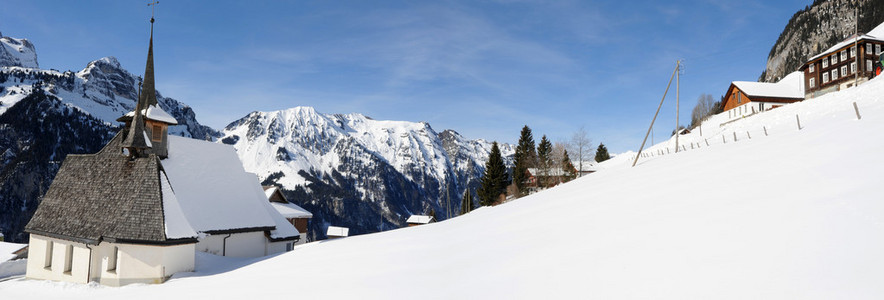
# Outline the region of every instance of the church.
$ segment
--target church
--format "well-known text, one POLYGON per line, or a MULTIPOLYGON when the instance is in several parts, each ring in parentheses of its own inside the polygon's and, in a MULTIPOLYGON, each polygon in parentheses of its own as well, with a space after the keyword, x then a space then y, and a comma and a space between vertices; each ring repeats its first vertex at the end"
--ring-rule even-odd
POLYGON ((146 67, 135 110, 117 119, 126 125, 96 154, 68 155, 25 230, 30 236, 26 278, 80 283, 97 282, 103 285, 118 286, 134 283, 161 283, 177 272, 194 271, 196 250, 224 256, 257 257, 288 251, 301 238, 298 230, 269 203, 256 175, 246 172, 232 146, 168 135, 168 128, 177 124, 177 120, 164 111, 157 102, 153 66, 153 18, 151 18, 151 32, 146 67))

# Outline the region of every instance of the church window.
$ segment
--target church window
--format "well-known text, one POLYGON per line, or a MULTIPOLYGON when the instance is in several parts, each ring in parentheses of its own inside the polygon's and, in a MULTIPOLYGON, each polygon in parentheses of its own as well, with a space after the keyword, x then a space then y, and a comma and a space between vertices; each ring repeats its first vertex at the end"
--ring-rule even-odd
POLYGON ((46 244, 46 251, 44 259, 44 268, 49 269, 51 269, 52 261, 52 257, 53 247, 54 243, 51 241, 47 241, 46 244))
POLYGON ((111 252, 107 259, 107 271, 111 273, 113 273, 116 271, 118 262, 118 255, 119 249, 118 247, 114 247, 111 252))
POLYGON ((64 273, 70 274, 72 269, 73 251, 74 250, 73 245, 69 244, 65 246, 65 255, 64 260, 65 258, 64 269, 64 273))

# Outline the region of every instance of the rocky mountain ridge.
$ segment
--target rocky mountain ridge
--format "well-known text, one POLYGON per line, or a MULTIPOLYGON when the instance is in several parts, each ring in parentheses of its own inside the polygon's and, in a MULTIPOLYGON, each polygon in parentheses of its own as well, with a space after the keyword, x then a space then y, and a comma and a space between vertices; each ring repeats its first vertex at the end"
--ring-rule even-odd
MULTIPOLYGON (((290 200, 314 213, 311 229, 312 238, 324 238, 326 229, 329 225, 350 227, 351 234, 367 233, 402 227, 411 214, 427 214, 433 210, 438 219, 446 219, 457 214, 464 191, 475 193, 492 143, 482 140, 467 140, 451 129, 438 133, 426 122, 380 121, 358 114, 323 114, 310 107, 298 107, 279 111, 254 112, 228 125, 222 132, 220 142, 232 145, 237 151, 247 171, 255 173, 267 184, 281 186, 290 200)), ((504 144, 500 147, 511 165, 514 146, 504 144)))
POLYGON ((758 79, 762 82, 777 82, 786 75, 795 71, 811 57, 821 52, 853 35, 857 30, 862 33, 869 31, 884 21, 884 2, 868 0, 816 0, 813 4, 795 13, 790 19, 770 51, 766 67, 758 79), (859 18, 855 18, 855 11, 859 11, 859 18))

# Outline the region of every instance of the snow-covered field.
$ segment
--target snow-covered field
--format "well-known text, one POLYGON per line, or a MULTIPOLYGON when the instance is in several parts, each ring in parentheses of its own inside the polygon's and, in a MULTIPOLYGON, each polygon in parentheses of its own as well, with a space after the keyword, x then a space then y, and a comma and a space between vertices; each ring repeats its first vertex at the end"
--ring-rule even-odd
MULTIPOLYGON (((463 298, 732 299, 875 299, 884 295, 884 197, 880 191, 884 178, 884 100, 884 79, 878 78, 857 88, 790 105, 719 127, 715 118, 705 125, 703 138, 697 131, 680 139, 682 144, 702 142, 700 148, 679 153, 642 158, 634 169, 627 153, 602 164, 600 171, 567 184, 496 207, 484 207, 459 218, 428 225, 302 245, 291 252, 261 260, 245 261, 199 255, 197 273, 179 274, 162 285, 133 285, 117 288, 16 279, 0 283, 2 298, 129 299, 224 299, 286 297, 313 299, 463 298), (856 101, 864 118, 856 120, 852 102, 856 101), (796 127, 795 114, 800 115, 802 130, 796 127)), ((665 142, 650 148, 652 152, 670 144, 665 142)))

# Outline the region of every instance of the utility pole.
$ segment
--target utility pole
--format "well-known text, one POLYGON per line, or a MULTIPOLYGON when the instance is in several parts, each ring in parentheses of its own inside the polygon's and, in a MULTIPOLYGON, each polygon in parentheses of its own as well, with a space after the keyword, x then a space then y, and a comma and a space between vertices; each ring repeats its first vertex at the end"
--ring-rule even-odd
POLYGON ((673 72, 668 83, 665 91, 657 110, 656 109, 655 115, 644 138, 641 146, 638 153, 635 157, 632 167, 636 165, 637 161, 640 157, 648 137, 651 133, 653 126, 660 109, 661 108, 669 89, 671 85, 671 81, 678 71, 680 66, 680 61, 678 61, 677 66, 673 72))
POLYGON ((860 51, 858 48, 858 25, 859 21, 858 16, 858 7, 856 7, 855 10, 855 43, 854 47, 855 65, 856 66, 854 70, 853 70, 855 74, 855 80, 854 86, 855 88, 858 84, 858 78, 860 67, 858 58, 859 58, 860 51))
POLYGON ((676 94, 676 117, 675 140, 675 150, 677 154, 679 150, 679 134, 680 136, 679 129, 679 92, 681 68, 681 62, 679 59, 677 62, 677 66, 676 71, 677 69, 676 80, 677 85, 676 94))

